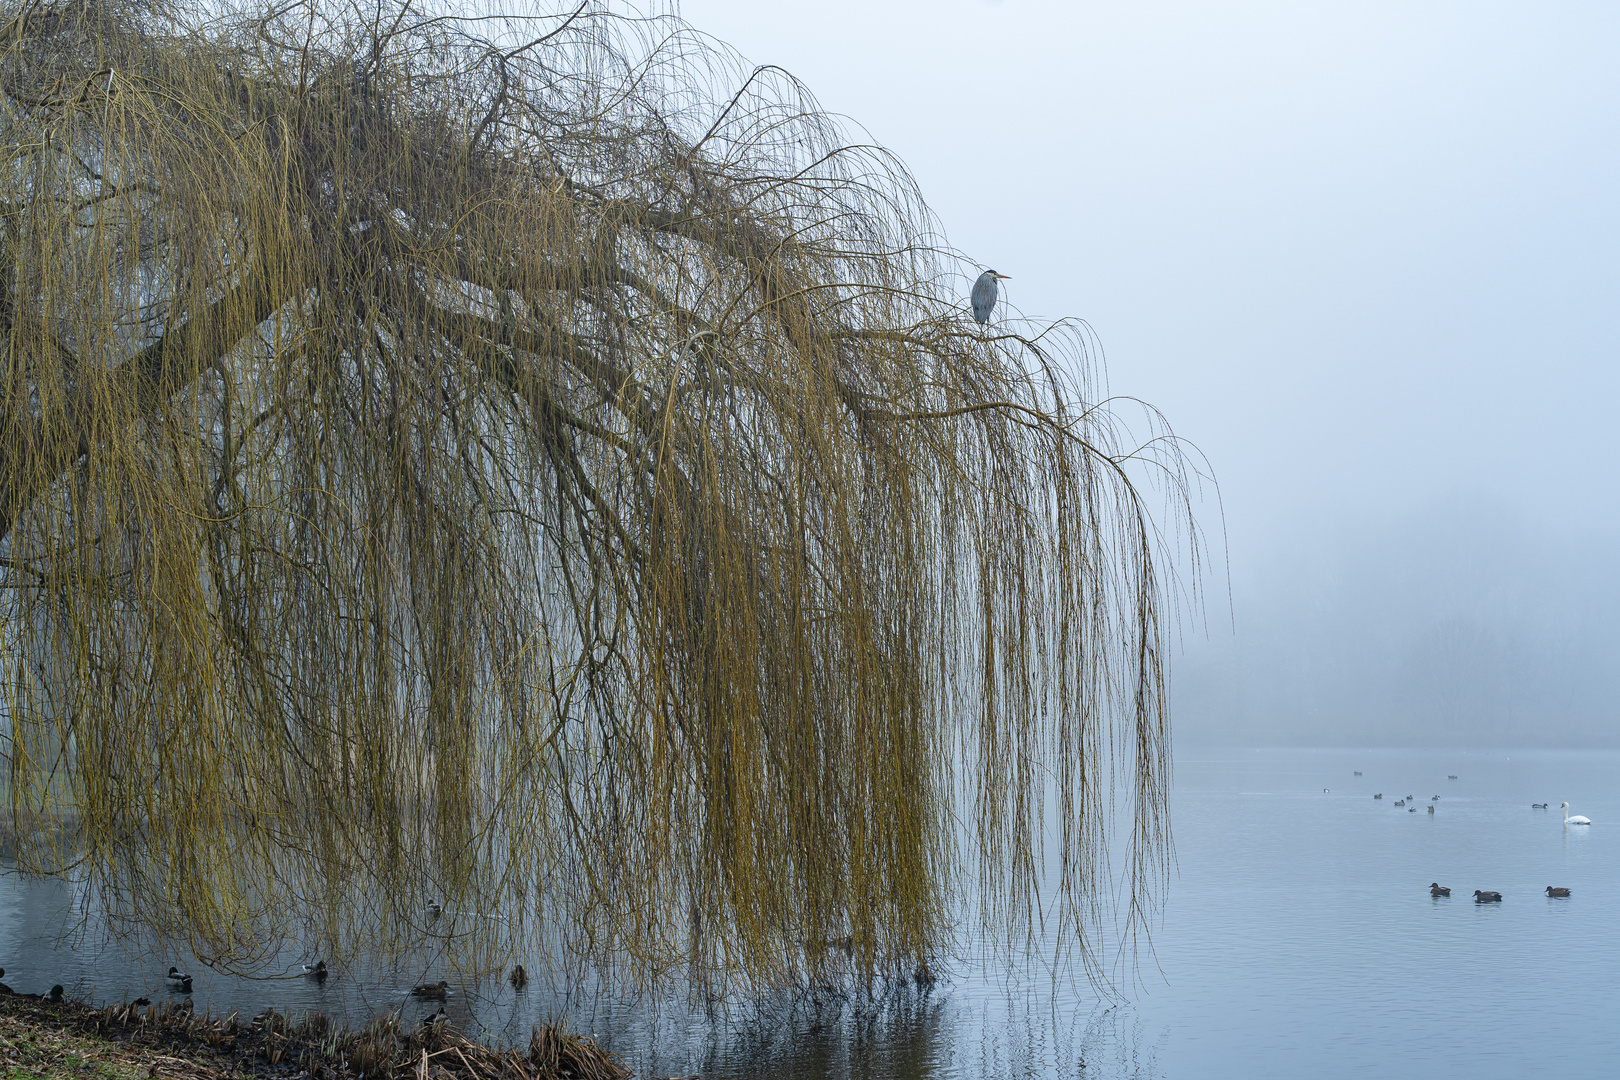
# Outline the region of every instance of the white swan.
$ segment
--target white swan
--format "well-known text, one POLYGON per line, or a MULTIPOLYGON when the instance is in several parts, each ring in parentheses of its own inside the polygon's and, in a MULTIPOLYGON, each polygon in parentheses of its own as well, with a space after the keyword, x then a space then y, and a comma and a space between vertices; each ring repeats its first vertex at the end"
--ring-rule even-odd
POLYGON ((1561 807, 1564 811, 1564 821, 1566 825, 1590 825, 1591 823, 1587 817, 1580 815, 1571 816, 1569 813, 1569 803, 1566 801, 1561 804, 1561 807))

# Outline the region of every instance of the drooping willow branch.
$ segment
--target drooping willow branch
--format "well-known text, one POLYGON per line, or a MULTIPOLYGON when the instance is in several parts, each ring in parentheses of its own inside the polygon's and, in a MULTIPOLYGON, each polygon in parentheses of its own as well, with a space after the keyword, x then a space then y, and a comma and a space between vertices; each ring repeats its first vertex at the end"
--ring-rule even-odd
POLYGON ((1092 389, 1087 340, 1076 326, 975 328, 961 317, 962 272, 901 166, 844 133, 782 72, 753 71, 680 25, 572 9, 536 19, 473 17, 389 1, 368 14, 322 1, 197 13, 131 2, 76 0, 6 8, 0 60, 0 333, 0 638, 10 805, 24 865, 83 875, 115 925, 185 935, 219 964, 251 968, 296 934, 327 955, 444 942, 469 966, 612 963, 641 984, 679 973, 762 985, 903 970, 949 948, 966 884, 979 915, 1012 937, 1052 918, 1088 963, 1112 909, 1112 791, 1125 782, 1128 918, 1152 892, 1166 850, 1165 550, 1137 476, 1153 475, 1186 528, 1195 471, 1172 439, 1138 440, 1092 389), (1043 852, 1059 866, 1056 896, 1040 897, 1043 852))

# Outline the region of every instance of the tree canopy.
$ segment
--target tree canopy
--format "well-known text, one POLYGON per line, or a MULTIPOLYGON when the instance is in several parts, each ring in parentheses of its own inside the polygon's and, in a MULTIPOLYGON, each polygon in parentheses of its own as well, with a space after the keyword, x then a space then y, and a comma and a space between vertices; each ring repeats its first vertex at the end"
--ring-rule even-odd
POLYGON ((950 945, 965 889, 988 924, 1015 934, 1049 918, 1085 953, 1103 916, 1148 897, 1167 851, 1166 545, 1188 535, 1192 466, 1150 411, 1143 440, 1099 394, 1085 325, 972 324, 962 301, 976 268, 948 248, 905 168, 880 148, 858 143, 784 72, 751 69, 671 16, 632 17, 588 5, 539 18, 406 0, 256 2, 185 8, 147 0, 8 0, 0 59, 0 641, 11 808, 25 867, 75 876, 115 922, 182 936, 218 964, 248 968, 297 935, 333 954, 444 941, 469 965, 608 962, 642 985, 673 974, 762 985, 909 970, 950 945), (1107 856, 1116 783, 1124 792, 1122 894, 1107 856), (1038 894, 1046 859, 1059 869, 1055 895, 1038 894))

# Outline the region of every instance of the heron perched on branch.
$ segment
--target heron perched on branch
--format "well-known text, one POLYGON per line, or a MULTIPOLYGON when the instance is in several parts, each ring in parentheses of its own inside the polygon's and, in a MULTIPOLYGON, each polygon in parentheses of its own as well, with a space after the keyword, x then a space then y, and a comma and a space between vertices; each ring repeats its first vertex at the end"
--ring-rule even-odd
POLYGON ((986 270, 976 280, 971 293, 971 303, 974 319, 981 324, 987 324, 998 298, 998 279, 1010 279, 1009 275, 1000 274, 993 270, 986 270))

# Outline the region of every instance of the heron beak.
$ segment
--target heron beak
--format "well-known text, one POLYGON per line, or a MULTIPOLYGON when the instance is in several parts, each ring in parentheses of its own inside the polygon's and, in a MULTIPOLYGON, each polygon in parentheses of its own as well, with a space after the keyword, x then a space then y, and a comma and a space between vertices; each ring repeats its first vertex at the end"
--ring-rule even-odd
POLYGON ((1011 279, 1011 275, 999 274, 998 272, 995 276, 999 279, 1011 279))

